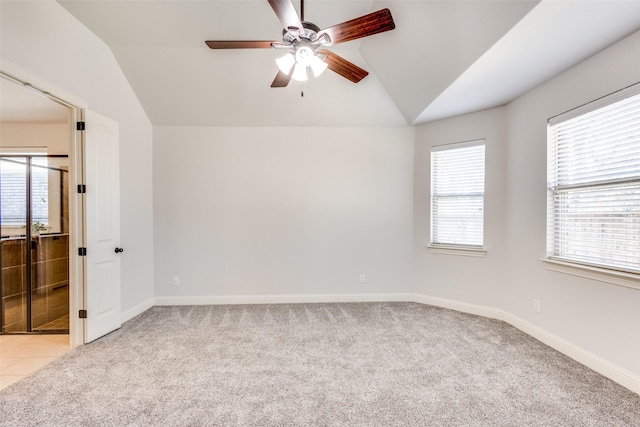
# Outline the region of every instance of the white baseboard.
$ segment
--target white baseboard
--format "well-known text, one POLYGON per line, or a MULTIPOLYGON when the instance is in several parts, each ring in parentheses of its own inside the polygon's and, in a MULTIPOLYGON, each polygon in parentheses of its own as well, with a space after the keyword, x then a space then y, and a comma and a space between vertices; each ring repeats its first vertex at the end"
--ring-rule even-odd
POLYGON ((508 312, 490 307, 472 304, 424 295, 414 294, 414 301, 422 303, 505 321, 520 330, 537 339, 547 345, 634 392, 640 395, 640 376, 626 370, 576 345, 508 312))
POLYGON ((396 301, 413 301, 413 294, 408 293, 404 294, 400 293, 394 294, 384 293, 382 294, 300 294, 278 295, 251 295, 207 296, 175 297, 177 296, 157 297, 154 299, 155 305, 161 306, 174 305, 217 305, 240 304, 270 304, 293 303, 324 303, 347 302, 373 302, 396 301))
POLYGON ((125 311, 121 312, 121 322, 124 323, 154 306, 154 299, 150 298, 135 306, 125 311))
POLYGON ((503 320, 551 347, 608 378, 622 385, 632 391, 640 395, 640 376, 634 374, 572 343, 522 319, 509 313, 505 313, 505 318, 503 320))
POLYGON ((420 294, 413 294, 413 301, 420 303, 454 310, 477 315, 493 319, 504 320, 504 311, 490 307, 473 304, 452 300, 420 294))

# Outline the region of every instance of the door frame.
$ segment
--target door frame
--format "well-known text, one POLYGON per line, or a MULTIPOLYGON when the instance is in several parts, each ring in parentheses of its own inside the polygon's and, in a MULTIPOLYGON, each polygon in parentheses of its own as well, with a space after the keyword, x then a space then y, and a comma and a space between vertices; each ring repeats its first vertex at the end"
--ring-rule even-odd
POLYGON ((84 120, 84 111, 87 107, 87 102, 46 80, 0 57, 0 74, 24 86, 26 90, 31 90, 56 102, 66 106, 70 109, 69 150, 69 216, 69 330, 70 346, 75 347, 84 344, 84 323, 78 314, 80 309, 85 307, 85 274, 84 257, 79 256, 77 248, 84 246, 85 238, 84 222, 85 214, 83 198, 76 190, 77 186, 83 183, 85 170, 83 149, 84 141, 83 132, 76 130, 76 122, 84 120))

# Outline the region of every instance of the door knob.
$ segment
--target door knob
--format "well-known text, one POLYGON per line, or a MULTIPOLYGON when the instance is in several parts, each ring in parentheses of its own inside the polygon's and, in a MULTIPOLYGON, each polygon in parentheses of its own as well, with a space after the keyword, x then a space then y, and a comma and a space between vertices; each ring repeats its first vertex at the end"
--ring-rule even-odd
POLYGON ((121 253, 125 250, 122 248, 115 248, 115 253, 118 254, 116 253, 121 253))

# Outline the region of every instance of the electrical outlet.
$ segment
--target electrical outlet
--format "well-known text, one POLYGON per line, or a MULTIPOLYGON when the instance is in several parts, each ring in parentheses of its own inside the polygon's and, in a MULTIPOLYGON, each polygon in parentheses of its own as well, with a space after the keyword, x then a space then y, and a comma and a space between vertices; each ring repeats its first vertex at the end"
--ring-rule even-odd
POLYGON ((360 274, 359 278, 359 282, 361 283, 365 283, 366 281, 366 279, 365 274, 360 274))
POLYGON ((174 276, 173 279, 173 286, 180 286, 180 280, 178 276, 174 276))
POLYGON ((540 300, 536 299, 534 299, 534 311, 540 313, 541 309, 540 300))

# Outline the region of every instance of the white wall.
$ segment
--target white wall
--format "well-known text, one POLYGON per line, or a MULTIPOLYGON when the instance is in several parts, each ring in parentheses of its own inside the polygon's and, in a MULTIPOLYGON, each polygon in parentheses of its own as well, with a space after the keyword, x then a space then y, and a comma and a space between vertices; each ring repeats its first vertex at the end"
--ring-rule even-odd
POLYGON ((505 197, 506 187, 504 178, 507 167, 506 162, 506 109, 498 108, 416 127, 414 175, 414 253, 416 293, 498 307, 503 306, 504 259, 506 255, 505 242, 505 197), (430 205, 430 151, 432 146, 485 138, 485 220, 484 243, 487 252, 484 258, 429 253, 426 247, 429 243, 430 205), (484 286, 478 286, 479 279, 484 286))
POLYGON ((151 168, 152 130, 151 124, 108 47, 98 38, 53 0, 41 1, 2 1, 0 5, 0 54, 2 58, 59 87, 88 103, 90 109, 118 121, 120 126, 121 217, 121 244, 125 251, 122 258, 122 308, 126 312, 153 298, 153 257, 152 172, 151 168))
POLYGON ((540 259, 545 256, 546 222, 546 122, 547 118, 636 82, 640 79, 640 32, 635 34, 521 97, 507 106, 419 126, 416 131, 414 255, 417 293, 503 310, 528 324, 560 339, 603 366, 612 366, 612 373, 618 368, 635 378, 636 391, 640 382, 640 291, 611 284, 546 270, 540 259), (487 257, 482 259, 429 254, 424 247, 428 230, 428 152, 431 144, 481 137, 487 137, 487 180, 486 235, 487 257), (533 298, 541 300, 541 313, 533 312, 533 298))
POLYGON ((362 294, 397 294, 411 292, 411 244, 413 128, 240 128, 155 127, 154 132, 154 212, 156 297, 164 303, 182 301, 179 297, 195 297, 187 301, 218 302, 222 296, 241 296, 237 301, 251 301, 250 296, 267 295, 274 297, 323 295, 318 300, 337 295, 362 294), (172 286, 172 276, 180 276, 181 286, 172 286), (360 273, 366 274, 366 284, 359 283, 360 273))
POLYGON ((597 281, 579 278, 560 273, 547 271, 538 259, 545 257, 546 203, 546 120, 550 117, 640 81, 640 32, 638 32, 513 102, 508 108, 509 124, 508 218, 509 278, 508 286, 510 311, 579 346, 603 358, 640 376, 640 291, 597 281), (532 311, 533 297, 541 300, 542 310, 539 315, 532 311))
MULTIPOLYGON (((0 125, 0 149, 3 153, 12 151, 7 151, 7 147, 43 148, 41 151, 50 155, 69 155, 69 142, 70 134, 69 124, 65 123, 28 123, 2 122, 0 125)), ((12 152, 17 151, 13 148, 12 152)))

